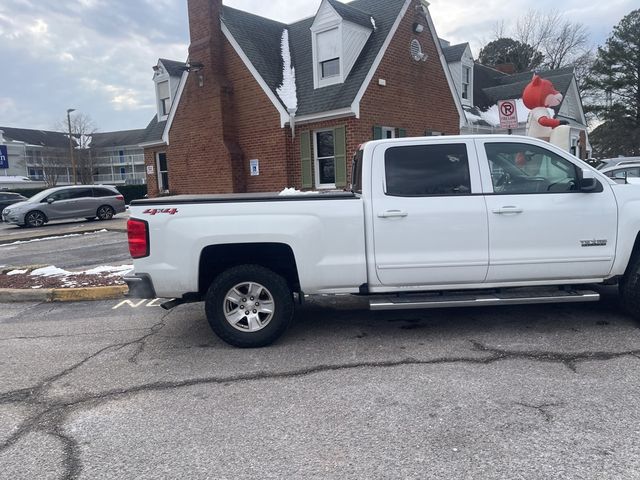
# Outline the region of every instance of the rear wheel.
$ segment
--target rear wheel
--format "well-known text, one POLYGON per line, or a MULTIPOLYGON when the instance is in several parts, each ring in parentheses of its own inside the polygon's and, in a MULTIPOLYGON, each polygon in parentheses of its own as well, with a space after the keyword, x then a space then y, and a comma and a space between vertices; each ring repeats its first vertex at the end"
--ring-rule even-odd
POLYGON ((47 221, 46 217, 42 212, 38 211, 33 211, 28 213, 25 217, 25 225, 35 228, 43 226, 47 221))
POLYGON ((108 220, 112 219, 115 214, 114 210, 111 206, 105 205, 102 206, 97 209, 97 217, 101 220, 108 220))
POLYGON ((236 347, 247 348, 263 347, 272 343, 282 335, 293 319, 294 306, 292 293, 285 279, 269 269, 256 265, 241 265, 225 271, 214 280, 207 293, 205 303, 206 315, 211 328, 222 340, 236 347))
POLYGON ((622 305, 625 311, 640 321, 640 252, 634 252, 631 258, 625 274, 619 284, 619 291, 622 305))

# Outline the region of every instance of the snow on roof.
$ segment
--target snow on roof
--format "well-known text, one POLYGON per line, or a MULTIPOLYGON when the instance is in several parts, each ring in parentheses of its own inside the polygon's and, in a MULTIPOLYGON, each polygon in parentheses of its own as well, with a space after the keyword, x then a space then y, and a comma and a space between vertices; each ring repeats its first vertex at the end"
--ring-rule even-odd
POLYGON ((297 110, 298 102, 296 88, 295 69, 292 65, 291 53, 289 43, 289 32, 286 28, 282 33, 281 44, 281 52, 283 63, 283 80, 281 86, 276 89, 278 95, 289 111, 293 111, 297 110))
MULTIPOLYGON (((479 116, 466 110, 465 113, 468 121, 473 122, 477 122, 482 120, 494 127, 500 127, 500 117, 498 108, 498 104, 494 104, 484 111, 478 110, 479 116)), ((519 98, 515 99, 518 121, 519 123, 523 123, 527 122, 530 111, 524 104, 523 99, 519 98)), ((552 109, 548 109, 550 118, 552 118, 556 115, 552 109)))

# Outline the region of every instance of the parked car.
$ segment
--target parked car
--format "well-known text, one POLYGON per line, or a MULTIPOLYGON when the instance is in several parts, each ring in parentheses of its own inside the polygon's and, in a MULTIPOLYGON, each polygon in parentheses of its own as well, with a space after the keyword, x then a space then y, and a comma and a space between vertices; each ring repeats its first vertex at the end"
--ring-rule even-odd
POLYGON ((125 203, 124 198, 114 186, 68 186, 47 189, 22 202, 16 203, 5 209, 2 213, 2 221, 22 226, 33 227, 39 227, 52 220, 79 218, 83 217, 90 221, 96 218, 103 220, 109 220, 116 214, 125 212, 125 203))
POLYGON ((27 200, 27 198, 17 193, 7 192, 0 192, 0 215, 4 209, 10 205, 27 200))
POLYGON ((163 305, 167 309, 184 302, 204 301, 207 318, 214 332, 231 345, 256 348, 273 342, 286 328, 293 316, 295 298, 301 301, 308 295, 353 294, 368 298, 371 310, 384 310, 597 301, 600 294, 588 286, 594 284, 619 285, 623 308, 640 319, 640 185, 621 185, 554 145, 529 137, 490 135, 384 139, 367 143, 354 155, 351 191, 297 195, 241 194, 222 196, 180 196, 132 201, 128 232, 134 270, 125 276, 132 297, 176 299, 163 305))
POLYGON ((615 157, 617 158, 604 159, 598 160, 595 167, 600 170, 611 167, 621 165, 626 165, 636 163, 640 163, 640 157, 615 157))
POLYGON ((622 162, 616 165, 602 168, 600 171, 618 183, 627 183, 627 178, 640 178, 640 160, 633 162, 622 162))

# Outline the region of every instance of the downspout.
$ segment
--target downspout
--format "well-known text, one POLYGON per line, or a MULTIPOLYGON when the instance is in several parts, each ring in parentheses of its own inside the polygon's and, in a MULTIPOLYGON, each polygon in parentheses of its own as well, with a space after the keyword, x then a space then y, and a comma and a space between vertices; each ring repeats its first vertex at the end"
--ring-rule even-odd
POLYGON ((292 136, 292 140, 295 139, 295 122, 297 110, 297 108, 288 108, 288 112, 290 117, 290 125, 292 136))

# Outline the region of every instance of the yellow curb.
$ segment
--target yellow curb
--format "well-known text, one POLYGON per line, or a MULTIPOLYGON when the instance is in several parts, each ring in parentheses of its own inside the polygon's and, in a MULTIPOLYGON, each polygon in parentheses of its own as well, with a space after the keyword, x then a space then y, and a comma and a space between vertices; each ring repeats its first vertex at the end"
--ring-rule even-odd
POLYGON ((116 286, 96 287, 78 288, 52 289, 51 301, 57 302, 90 301, 116 299, 123 297, 128 291, 128 287, 125 285, 120 285, 116 286))

